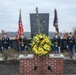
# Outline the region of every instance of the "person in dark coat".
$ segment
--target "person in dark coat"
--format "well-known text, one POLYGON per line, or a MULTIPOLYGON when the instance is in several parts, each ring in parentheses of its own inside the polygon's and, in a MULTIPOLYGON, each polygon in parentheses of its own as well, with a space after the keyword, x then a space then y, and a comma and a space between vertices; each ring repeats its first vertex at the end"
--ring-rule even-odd
POLYGON ((75 39, 72 34, 73 33, 69 33, 69 36, 67 38, 67 49, 68 49, 70 53, 70 54, 71 59, 74 54, 75 43, 75 39))
POLYGON ((60 53, 60 38, 58 34, 57 35, 57 32, 53 38, 53 46, 54 44, 53 49, 55 53, 60 53))
POLYGON ((7 35, 7 33, 4 33, 4 35, 2 39, 2 50, 8 50, 10 47, 10 39, 7 35))
POLYGON ((27 40, 25 39, 23 33, 22 35, 19 39, 19 43, 20 41, 19 45, 20 51, 23 51, 27 49, 27 40))

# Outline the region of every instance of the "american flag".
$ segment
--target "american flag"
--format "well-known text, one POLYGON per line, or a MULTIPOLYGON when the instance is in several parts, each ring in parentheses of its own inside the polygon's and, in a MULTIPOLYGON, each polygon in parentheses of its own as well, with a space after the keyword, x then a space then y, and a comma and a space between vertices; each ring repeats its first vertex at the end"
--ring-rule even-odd
POLYGON ((55 8, 54 13, 54 19, 53 26, 55 27, 56 31, 56 33, 59 33, 58 22, 57 11, 55 8))
POLYGON ((24 31, 22 23, 21 13, 21 9, 20 12, 19 17, 18 28, 18 38, 22 35, 24 31))

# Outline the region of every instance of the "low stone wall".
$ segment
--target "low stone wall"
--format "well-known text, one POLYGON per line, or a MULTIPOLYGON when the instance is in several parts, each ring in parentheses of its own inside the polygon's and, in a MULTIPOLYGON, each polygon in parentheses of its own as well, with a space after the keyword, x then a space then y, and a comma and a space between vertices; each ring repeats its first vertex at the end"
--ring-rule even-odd
POLYGON ((39 57, 36 55, 35 54, 33 58, 31 57, 32 58, 28 58, 28 56, 24 56, 23 58, 20 58, 20 75, 64 75, 64 65, 62 53, 61 55, 57 55, 56 53, 56 55, 52 54, 50 56, 48 55, 39 57))

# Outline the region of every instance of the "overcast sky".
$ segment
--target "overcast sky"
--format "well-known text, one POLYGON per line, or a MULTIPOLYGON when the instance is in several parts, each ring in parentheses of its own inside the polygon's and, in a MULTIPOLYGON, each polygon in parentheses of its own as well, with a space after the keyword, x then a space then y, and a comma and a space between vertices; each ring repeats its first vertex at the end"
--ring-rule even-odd
POLYGON ((72 31, 73 27, 76 27, 76 0, 0 0, 0 30, 3 29, 1 30, 10 31, 18 31, 18 27, 19 13, 20 8, 22 12, 22 18, 24 30, 25 32, 28 31, 30 32, 30 13, 35 13, 35 11, 36 13, 35 8, 38 7, 39 13, 49 13, 49 31, 54 31, 55 33, 55 28, 53 26, 54 15, 54 11, 55 7, 57 9, 58 17, 58 21, 59 31, 64 32, 64 31, 68 32, 72 31))

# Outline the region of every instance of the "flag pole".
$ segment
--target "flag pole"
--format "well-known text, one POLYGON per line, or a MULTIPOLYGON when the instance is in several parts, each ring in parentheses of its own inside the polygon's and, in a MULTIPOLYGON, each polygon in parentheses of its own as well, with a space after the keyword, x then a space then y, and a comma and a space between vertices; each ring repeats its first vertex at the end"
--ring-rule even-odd
POLYGON ((40 25, 39 16, 38 11, 38 7, 36 7, 36 19, 38 27, 38 33, 40 33, 40 25))

